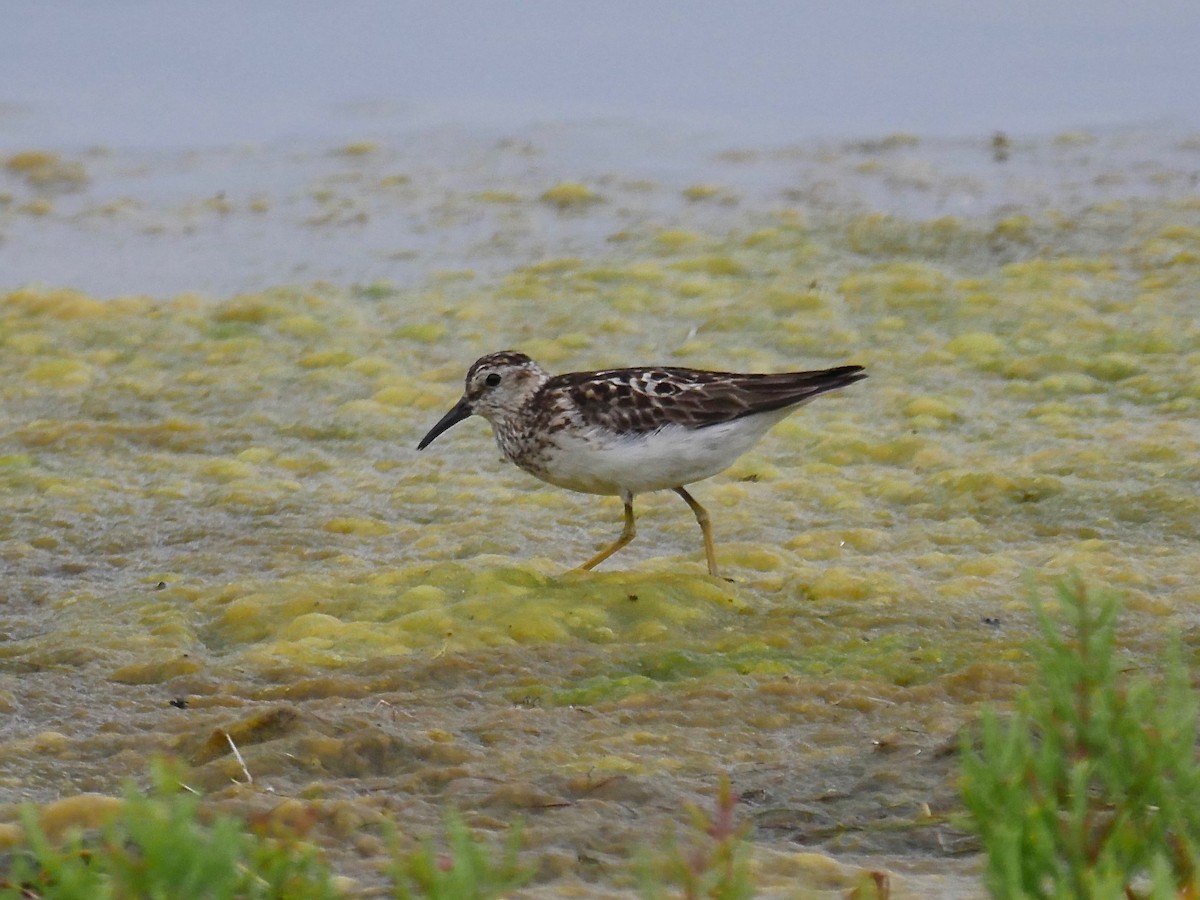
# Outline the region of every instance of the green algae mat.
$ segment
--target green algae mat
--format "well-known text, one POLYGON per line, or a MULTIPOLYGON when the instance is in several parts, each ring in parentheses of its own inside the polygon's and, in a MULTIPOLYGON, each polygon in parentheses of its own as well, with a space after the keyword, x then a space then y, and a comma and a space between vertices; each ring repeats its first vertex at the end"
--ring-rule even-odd
POLYGON ((589 176, 507 145, 440 169, 368 143, 295 161, 297 188, 253 181, 265 160, 251 156, 242 195, 111 199, 111 190, 132 190, 120 158, 10 157, 0 209, 0 234, 19 248, 48 232, 62 251, 162 254, 194 234, 302 233, 318 265, 396 221, 389 258, 413 277, 400 280, 327 279, 216 295, 157 287, 93 294, 43 274, 41 285, 0 284, 0 813, 32 800, 65 822, 86 822, 158 753, 182 758, 217 805, 247 813, 302 798, 322 811, 314 835, 338 870, 367 891, 385 863, 385 817, 413 842, 435 831, 448 807, 484 833, 521 818, 537 878, 521 896, 634 896, 637 853, 663 844, 690 801, 707 807, 720 775, 729 774, 753 836, 755 877, 767 896, 841 895, 866 868, 890 870, 896 897, 979 894, 977 847, 958 819, 956 736, 984 701, 1006 701, 1028 676, 1029 588, 1071 573, 1126 597, 1125 646, 1132 664, 1153 666, 1174 635, 1194 665, 1200 623, 1200 198, 1187 174, 1200 160, 1195 138, 1134 144, 1070 134, 1016 146, 1011 161, 989 161, 984 149, 898 138, 868 145, 718 153, 677 183, 620 173, 589 176), (871 378, 796 412, 727 472, 693 489, 710 511, 726 581, 708 578, 693 516, 669 493, 641 498, 638 540, 591 574, 569 571, 620 532, 620 501, 554 490, 506 464, 478 418, 418 456, 415 443, 460 393, 464 368, 482 352, 523 349, 554 372, 653 363, 754 372, 862 364, 871 378), (982 199, 966 213, 938 210, 963 193, 982 199), (1054 165, 1020 169, 1022 152, 1054 165))

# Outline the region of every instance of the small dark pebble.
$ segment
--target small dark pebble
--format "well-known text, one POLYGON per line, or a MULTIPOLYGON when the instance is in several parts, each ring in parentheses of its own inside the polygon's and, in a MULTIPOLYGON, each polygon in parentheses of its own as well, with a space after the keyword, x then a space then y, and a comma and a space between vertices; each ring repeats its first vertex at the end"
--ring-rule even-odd
POLYGON ((1002 131, 998 131, 993 134, 991 141, 991 147, 993 160, 999 164, 1008 160, 1011 146, 1010 141, 1006 134, 1002 131))

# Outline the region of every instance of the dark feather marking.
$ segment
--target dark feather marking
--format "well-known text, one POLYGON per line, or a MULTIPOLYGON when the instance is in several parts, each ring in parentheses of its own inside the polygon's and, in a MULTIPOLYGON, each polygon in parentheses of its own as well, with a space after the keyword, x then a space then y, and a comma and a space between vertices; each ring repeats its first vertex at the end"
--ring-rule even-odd
POLYGON ((750 415, 785 408, 867 377, 860 366, 842 366, 824 370, 771 374, 745 374, 713 372, 681 368, 611 370, 563 374, 550 379, 540 394, 547 399, 561 392, 576 405, 584 423, 625 433, 649 433, 668 423, 699 429, 750 415), (621 403, 609 402, 614 391, 621 403))

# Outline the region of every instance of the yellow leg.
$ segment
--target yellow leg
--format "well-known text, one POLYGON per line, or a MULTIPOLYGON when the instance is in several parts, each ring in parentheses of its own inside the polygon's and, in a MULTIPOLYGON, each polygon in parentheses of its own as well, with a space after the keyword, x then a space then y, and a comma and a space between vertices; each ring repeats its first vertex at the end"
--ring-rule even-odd
POLYGON ((590 570, 600 563, 604 561, 633 540, 636 534, 635 520, 631 496, 624 501, 624 515, 625 519, 623 531, 616 541, 598 553, 579 567, 579 570, 590 570))
POLYGON ((715 548, 708 514, 704 507, 693 498, 681 485, 673 490, 688 504, 695 516, 702 532, 707 560, 709 575, 720 578, 717 566, 715 548))

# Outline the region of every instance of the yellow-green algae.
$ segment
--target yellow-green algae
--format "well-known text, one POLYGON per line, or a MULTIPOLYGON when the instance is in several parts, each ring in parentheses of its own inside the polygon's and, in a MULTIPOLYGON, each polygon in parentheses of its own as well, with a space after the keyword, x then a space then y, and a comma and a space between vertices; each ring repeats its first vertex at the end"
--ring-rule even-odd
POLYGON ((28 150, 12 154, 4 161, 4 167, 7 171, 23 178, 27 184, 40 190, 57 191, 74 191, 83 188, 89 181, 85 166, 81 163, 62 159, 57 153, 41 150, 28 150))
POLYGON ((579 209, 601 201, 601 195, 586 185, 578 182, 561 182, 554 185, 543 192, 540 198, 543 202, 562 210, 579 209))
MULTIPOLYGON (((1063 221, 1038 209, 992 222, 862 215, 825 219, 761 210, 753 228, 717 235, 698 227, 628 227, 608 257, 561 256, 513 266, 495 279, 434 278, 424 287, 286 288, 216 300, 131 296, 101 300, 69 289, 24 288, 0 296, 0 557, 6 570, 2 705, 25 722, 0 741, 0 796, 10 801, 110 792, 154 750, 178 754, 197 767, 196 780, 234 810, 272 803, 248 786, 222 735, 234 735, 258 786, 322 803, 321 834, 342 868, 369 883, 383 849, 373 823, 387 813, 418 837, 453 802, 489 829, 523 813, 546 893, 630 889, 630 847, 658 840, 685 799, 695 799, 729 770, 754 822, 758 873, 767 890, 854 882, 802 845, 875 856, 897 870, 897 896, 962 896, 972 888, 943 852, 960 837, 938 817, 956 810, 954 760, 942 752, 978 701, 1008 697, 1025 676, 1025 580, 1074 572, 1128 596, 1127 652, 1146 661, 1176 632, 1195 663, 1200 576, 1200 331, 1194 312, 1200 273, 1197 204, 1149 201, 1090 210, 1063 221), (463 370, 478 353, 520 347, 557 370, 660 361, 753 371, 863 363, 871 378, 798 412, 727 473, 695 489, 713 516, 727 583, 708 578, 691 513, 670 494, 639 498, 639 539, 594 574, 568 572, 620 530, 619 502, 549 489, 501 462, 484 423, 471 419, 418 456, 414 443, 459 394, 463 370)), ((101 807, 79 801, 81 823, 101 807)))

